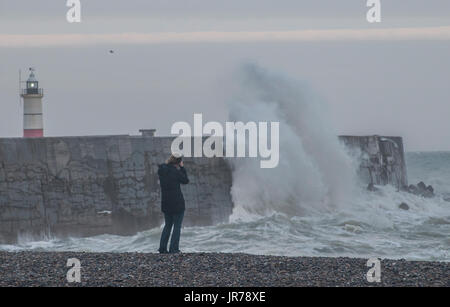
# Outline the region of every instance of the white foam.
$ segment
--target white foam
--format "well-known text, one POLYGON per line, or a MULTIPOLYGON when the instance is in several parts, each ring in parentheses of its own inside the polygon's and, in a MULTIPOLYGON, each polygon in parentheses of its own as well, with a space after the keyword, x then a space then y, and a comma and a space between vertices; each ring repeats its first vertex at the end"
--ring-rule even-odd
POLYGON ((249 212, 265 215, 275 212, 282 212, 291 216, 302 215, 307 211, 334 207, 345 204, 351 195, 355 171, 352 161, 338 141, 335 131, 330 127, 325 108, 322 102, 311 94, 305 86, 269 72, 253 64, 243 65, 232 79, 237 84, 233 87, 235 92, 229 104, 231 121, 280 121, 280 163, 275 169, 261 169, 256 161, 251 159, 229 160, 234 165, 232 195, 236 208, 233 215, 242 214, 242 208, 249 212))

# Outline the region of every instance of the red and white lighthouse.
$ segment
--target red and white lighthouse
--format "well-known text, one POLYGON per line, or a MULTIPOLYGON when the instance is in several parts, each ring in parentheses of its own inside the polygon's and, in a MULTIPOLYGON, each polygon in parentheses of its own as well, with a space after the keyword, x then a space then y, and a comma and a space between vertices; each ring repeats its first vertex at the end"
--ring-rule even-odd
POLYGON ((30 67, 30 75, 26 83, 26 88, 22 90, 21 96, 23 99, 24 111, 24 115, 23 122, 24 128, 23 137, 28 138, 43 137, 44 134, 43 129, 43 110, 42 103, 43 93, 43 89, 39 88, 39 84, 34 74, 34 69, 30 67))

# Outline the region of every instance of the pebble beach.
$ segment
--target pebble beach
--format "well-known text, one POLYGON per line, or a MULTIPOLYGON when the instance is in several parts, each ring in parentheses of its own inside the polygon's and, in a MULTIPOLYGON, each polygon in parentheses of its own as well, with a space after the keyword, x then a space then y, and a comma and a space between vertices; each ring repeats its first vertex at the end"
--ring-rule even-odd
POLYGON ((324 286, 328 287, 365 286, 414 286, 427 287, 450 286, 450 263, 381 259, 381 281, 369 283, 365 277, 370 268, 366 266, 367 259, 351 258, 307 257, 287 257, 259 255, 215 253, 160 254, 148 253, 94 253, 72 252, 0 252, 0 286, 5 287, 23 286, 28 287, 55 287, 78 286, 101 287, 158 287, 162 286, 178 287, 281 287, 324 286), (66 278, 69 268, 66 261, 70 258, 78 258, 81 264, 81 283, 69 283, 66 278))

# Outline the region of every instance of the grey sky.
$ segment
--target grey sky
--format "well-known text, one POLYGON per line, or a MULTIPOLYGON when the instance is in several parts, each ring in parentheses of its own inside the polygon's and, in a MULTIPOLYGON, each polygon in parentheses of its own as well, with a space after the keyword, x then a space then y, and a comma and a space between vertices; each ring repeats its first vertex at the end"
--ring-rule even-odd
POLYGON ((139 128, 154 127, 163 135, 169 134, 171 124, 177 120, 192 121, 192 112, 203 112, 206 120, 226 120, 226 108, 223 82, 235 67, 246 60, 255 61, 267 68, 307 83, 327 102, 337 134, 392 134, 404 136, 407 150, 450 150, 450 42, 446 28, 442 37, 427 39, 423 37, 395 39, 384 36, 376 41, 365 39, 348 39, 346 31, 342 39, 317 41, 299 40, 248 42, 234 39, 215 42, 137 43, 108 38, 103 43, 91 42, 81 45, 76 42, 67 46, 51 45, 38 38, 39 47, 4 46, 12 36, 28 35, 25 40, 36 39, 35 35, 50 35, 48 39, 59 42, 62 35, 71 39, 73 34, 96 35, 132 33, 165 35, 169 32, 239 32, 327 30, 385 30, 386 36, 392 29, 405 28, 412 33, 420 33, 417 28, 450 27, 450 1, 382 0, 382 23, 370 25, 365 19, 366 8, 364 0, 277 1, 273 0, 191 0, 129 1, 81 0, 83 23, 67 24, 65 1, 43 0, 38 1, 0 0, 0 137, 20 136, 22 124, 18 93, 18 68, 37 67, 37 76, 45 90, 44 105, 46 135, 135 134, 139 128), (117 51, 114 55, 107 54, 109 49, 117 51))

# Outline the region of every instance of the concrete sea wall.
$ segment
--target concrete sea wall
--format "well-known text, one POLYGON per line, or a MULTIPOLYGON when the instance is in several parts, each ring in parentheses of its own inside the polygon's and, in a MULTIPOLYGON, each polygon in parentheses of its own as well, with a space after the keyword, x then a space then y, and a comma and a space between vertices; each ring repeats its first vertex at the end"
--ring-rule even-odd
MULTIPOLYGON (((160 192, 157 171, 158 164, 163 163, 169 154, 172 137, 155 137, 143 134, 145 136, 98 136, 37 138, 33 139, 15 138, 0 139, 0 243, 15 242, 22 236, 41 238, 46 235, 67 236, 88 236, 106 233, 126 235, 161 225, 162 217, 160 210, 160 192)), ((232 184, 232 171, 223 158, 186 158, 185 163, 191 183, 182 187, 186 202, 185 225, 211 225, 228 220, 233 206, 230 191, 232 184)), ((341 141, 358 153, 361 162, 360 175, 364 182, 378 184, 391 184, 402 187, 407 185, 402 139, 397 137, 363 136, 340 136, 341 141)))
POLYGON ((408 184, 405 158, 404 153, 403 141, 401 137, 390 137, 373 135, 375 136, 340 136, 339 139, 350 149, 360 162, 359 173, 361 180, 368 184, 383 185, 390 184, 400 189, 406 188, 408 184))
MULTIPOLYGON (((124 136, 75 137, 59 137, 28 139, 18 138, 0 139, 0 242, 15 242, 20 235, 40 237, 47 234, 62 236, 68 235, 85 236, 104 233, 123 234, 131 234, 137 231, 161 225, 162 217, 160 210, 160 192, 157 171, 158 164, 163 163, 170 153, 171 137, 124 136)), ((210 225, 227 220, 232 210, 232 203, 230 193, 231 183, 231 172, 224 159, 186 158, 185 163, 190 179, 190 184, 182 187, 186 202, 185 225, 210 225)))

